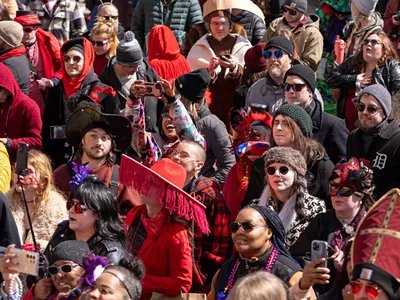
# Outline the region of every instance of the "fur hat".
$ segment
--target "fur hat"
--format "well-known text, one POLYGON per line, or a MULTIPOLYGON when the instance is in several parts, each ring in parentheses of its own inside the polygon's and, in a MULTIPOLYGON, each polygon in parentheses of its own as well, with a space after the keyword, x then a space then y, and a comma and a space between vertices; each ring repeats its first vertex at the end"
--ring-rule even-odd
POLYGON ((305 159, 299 151, 289 147, 272 147, 267 153, 264 157, 265 165, 265 169, 269 166, 274 163, 280 163, 284 164, 288 166, 301 176, 305 176, 307 172, 307 165, 305 159))

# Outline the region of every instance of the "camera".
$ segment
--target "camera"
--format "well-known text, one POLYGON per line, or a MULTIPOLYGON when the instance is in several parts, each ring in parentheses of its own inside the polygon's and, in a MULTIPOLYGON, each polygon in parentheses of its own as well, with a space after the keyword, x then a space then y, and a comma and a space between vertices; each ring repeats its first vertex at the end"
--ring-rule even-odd
POLYGON ((146 88, 146 96, 149 96, 160 97, 163 95, 164 91, 162 84, 158 83, 146 82, 144 84, 146 88))

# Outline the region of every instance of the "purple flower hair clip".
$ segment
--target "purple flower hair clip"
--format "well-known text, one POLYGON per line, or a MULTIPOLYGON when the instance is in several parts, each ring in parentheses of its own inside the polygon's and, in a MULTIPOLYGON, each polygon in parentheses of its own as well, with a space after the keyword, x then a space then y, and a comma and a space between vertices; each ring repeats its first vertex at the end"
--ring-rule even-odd
POLYGON ((80 287, 83 291, 84 289, 92 287, 97 278, 102 274, 106 266, 110 264, 107 258, 106 257, 98 256, 93 254, 89 254, 84 258, 83 263, 83 267, 85 271, 85 275, 81 277, 80 283, 80 287))
POLYGON ((86 177, 88 177, 90 172, 92 172, 91 168, 87 167, 86 166, 82 164, 78 165, 74 162, 72 162, 72 170, 73 170, 75 175, 71 177, 73 178, 72 179, 69 183, 71 189, 79 185, 84 181, 86 177))

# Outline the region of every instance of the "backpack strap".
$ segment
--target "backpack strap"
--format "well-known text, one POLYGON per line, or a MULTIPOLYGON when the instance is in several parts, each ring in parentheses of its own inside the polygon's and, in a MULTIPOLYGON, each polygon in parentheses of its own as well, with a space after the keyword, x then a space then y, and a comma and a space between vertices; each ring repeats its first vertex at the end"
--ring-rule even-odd
POLYGON ((75 171, 73 169, 72 165, 72 161, 69 161, 66 163, 68 172, 72 179, 73 176, 75 176, 75 171))
POLYGON ((113 167, 112 176, 109 188, 116 197, 119 185, 119 165, 114 165, 113 167))

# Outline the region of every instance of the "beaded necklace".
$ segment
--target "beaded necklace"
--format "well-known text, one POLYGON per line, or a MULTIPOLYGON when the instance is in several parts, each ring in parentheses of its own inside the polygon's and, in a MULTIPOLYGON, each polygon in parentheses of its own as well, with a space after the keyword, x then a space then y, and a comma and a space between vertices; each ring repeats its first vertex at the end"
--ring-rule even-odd
POLYGON ((22 297, 23 290, 23 286, 21 281, 19 277, 16 275, 14 275, 11 279, 9 285, 9 298, 13 300, 20 300, 22 297))
MULTIPOLYGON (((239 267, 240 263, 239 257, 236 261, 234 266, 230 274, 228 281, 228 283, 223 292, 219 292, 217 295, 217 300, 225 300, 227 297, 234 284, 234 278, 239 267)), ((276 261, 277 257, 279 253, 279 250, 274 246, 273 250, 268 259, 268 261, 265 267, 264 272, 272 273, 271 272, 272 268, 274 265, 276 261)))

